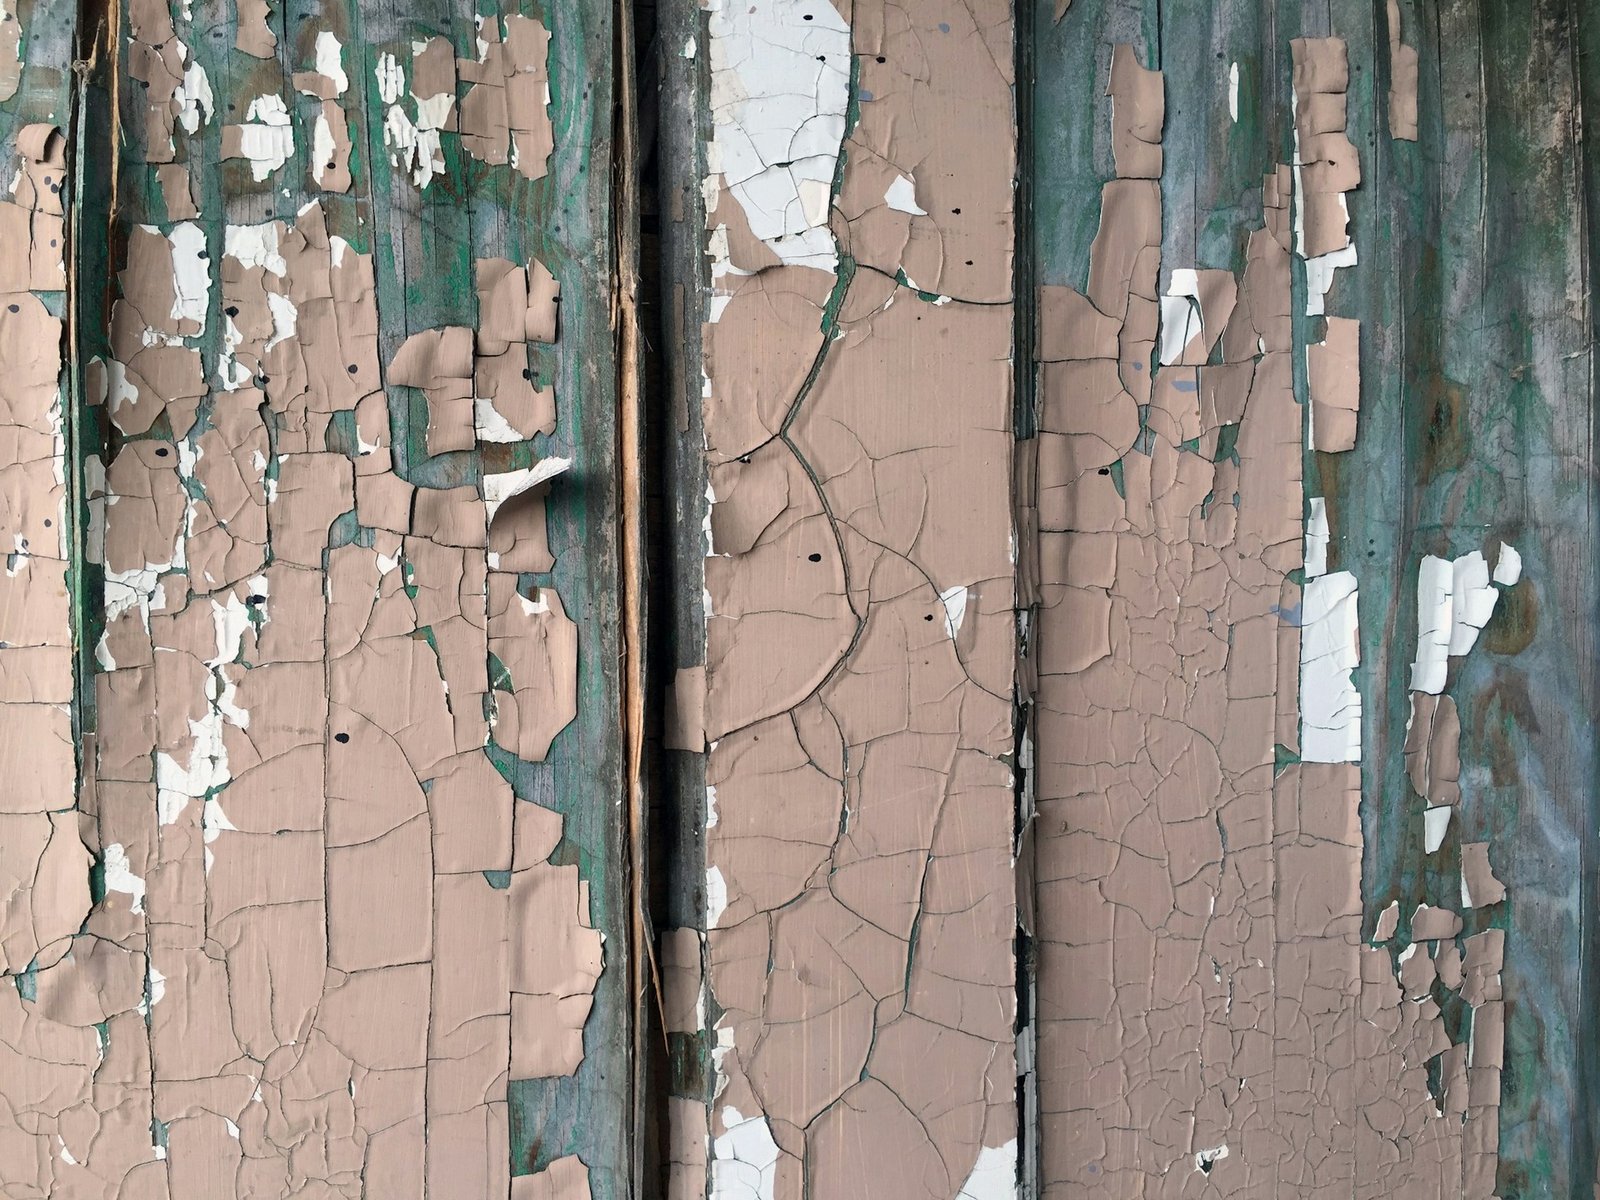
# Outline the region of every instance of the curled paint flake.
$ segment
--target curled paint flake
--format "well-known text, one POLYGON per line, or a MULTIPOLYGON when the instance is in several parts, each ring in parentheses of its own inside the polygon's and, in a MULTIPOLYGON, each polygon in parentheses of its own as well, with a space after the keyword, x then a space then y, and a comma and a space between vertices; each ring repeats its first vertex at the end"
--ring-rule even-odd
POLYGON ((349 81, 342 64, 342 44, 334 33, 325 30, 318 33, 315 43, 315 70, 328 80, 334 97, 342 96, 349 86, 349 81))

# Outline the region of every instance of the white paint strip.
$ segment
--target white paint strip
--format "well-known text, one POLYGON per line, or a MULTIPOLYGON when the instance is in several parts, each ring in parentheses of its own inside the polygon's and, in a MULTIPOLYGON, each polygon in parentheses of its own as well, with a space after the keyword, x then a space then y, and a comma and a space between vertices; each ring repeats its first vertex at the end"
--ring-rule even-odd
POLYGON ((146 889, 145 880, 131 871, 131 864, 123 844, 113 842, 105 847, 103 858, 104 868, 104 885, 107 891, 131 896, 130 911, 136 914, 143 912, 146 889))
POLYGON ((1305 573, 1308 578, 1317 578, 1327 573, 1327 552, 1331 536, 1324 497, 1311 497, 1308 503, 1309 510, 1305 530, 1305 573))
POLYGON ((1307 301, 1306 316, 1324 315, 1325 299, 1333 284, 1337 269, 1357 266, 1357 251, 1353 241, 1339 250, 1305 260, 1307 287, 1307 301))
POLYGON ((211 283, 210 264, 207 257, 205 233, 196 223, 187 221, 178 223, 167 237, 172 248, 174 299, 169 316, 174 320, 195 322, 203 334, 208 313, 211 283))
POLYGON ((852 57, 850 26, 832 4, 818 4, 811 0, 775 0, 757 5, 735 0, 711 0, 709 11, 713 132, 708 147, 708 172, 720 176, 746 215, 751 231, 787 264, 809 266, 832 272, 837 268, 837 250, 827 221, 833 184, 844 136, 852 57))
POLYGON ((1194 269, 1180 268, 1172 271, 1168 292, 1160 300, 1160 341, 1159 360, 1162 365, 1169 365, 1180 361, 1187 346, 1203 334, 1203 314, 1200 307, 1198 276, 1194 269))
POLYGON ((1307 580, 1302 597, 1301 648, 1301 757, 1306 762, 1359 762, 1361 755, 1361 697, 1350 676, 1359 664, 1358 613, 1358 589, 1354 574, 1342 571, 1307 580))
POLYGON ((294 153, 294 139, 291 119, 282 97, 275 94, 265 94, 251 101, 246 114, 246 122, 239 126, 240 148, 242 155, 250 160, 253 178, 258 182, 266 179, 285 164, 294 153))
POLYGON ((728 901, 727 884, 718 866, 710 866, 706 872, 706 929, 715 929, 727 907, 728 901))
POLYGON ((1428 554, 1419 566, 1417 591, 1418 643, 1410 680, 1410 689, 1436 695, 1441 693, 1446 682, 1452 621, 1454 574, 1452 563, 1428 554))

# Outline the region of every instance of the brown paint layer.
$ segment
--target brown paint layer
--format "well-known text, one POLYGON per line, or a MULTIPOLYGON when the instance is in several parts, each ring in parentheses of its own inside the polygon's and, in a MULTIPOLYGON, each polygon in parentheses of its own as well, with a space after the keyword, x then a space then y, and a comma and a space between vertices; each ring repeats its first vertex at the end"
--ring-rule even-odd
MULTIPOLYGON (((843 181, 824 216, 808 216, 812 247, 823 229, 858 265, 844 277, 820 249, 802 264, 732 177, 710 181, 714 290, 706 336, 705 418, 711 477, 704 733, 709 742, 708 956, 718 1078, 709 1129, 680 1114, 671 1139, 673 1195, 701 1186, 707 1132, 716 1194, 782 1197, 957 1197, 979 1164, 1001 1159, 997 1178, 1015 1174, 1012 723, 1015 630, 1010 506, 1012 174, 1011 19, 1006 6, 935 3, 911 9, 869 6, 821 14, 817 43, 794 47, 793 71, 816 76, 817 105, 840 104, 829 54, 843 45, 859 65, 860 119, 846 137, 843 181), (831 293, 837 329, 822 328, 831 293)), ((718 121, 783 120, 732 99, 718 121)), ((756 10, 713 22, 713 36, 735 39, 756 10)), ((798 135, 810 97, 799 96, 791 134, 798 135)))

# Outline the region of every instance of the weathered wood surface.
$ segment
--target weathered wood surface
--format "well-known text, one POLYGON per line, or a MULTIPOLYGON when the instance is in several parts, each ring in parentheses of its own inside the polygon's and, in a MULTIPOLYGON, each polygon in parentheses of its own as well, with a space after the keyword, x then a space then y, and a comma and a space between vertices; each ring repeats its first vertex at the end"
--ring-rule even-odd
MULTIPOLYGON (((73 642, 78 652, 74 730, 80 732, 85 846, 101 855, 112 833, 95 829, 96 736, 149 717, 123 699, 108 715, 104 680, 114 664, 96 649, 106 628, 105 581, 93 542, 105 506, 95 468, 137 451, 189 453, 220 410, 227 319, 222 278, 226 228, 295 219, 319 201, 328 233, 375 262, 377 342, 372 366, 385 372, 406 337, 431 327, 480 325, 474 266, 481 257, 544 262, 561 287, 559 338, 529 348, 532 382, 555 391, 555 427, 551 435, 430 456, 426 442, 429 408, 422 391, 389 386, 381 445, 392 448, 395 473, 424 491, 466 485, 555 456, 574 460, 545 506, 553 570, 520 572, 523 596, 554 588, 578 630, 576 719, 537 762, 492 745, 488 757, 518 798, 504 809, 504 865, 511 866, 511 811, 559 813, 564 825, 549 862, 587 889, 580 909, 604 939, 604 964, 582 1032, 583 1058, 574 1075, 512 1079, 480 1154, 428 1163, 433 1188, 471 1189, 477 1180, 536 1174, 567 1155, 582 1159, 594 1197, 634 1195, 633 914, 624 808, 618 557, 618 426, 612 152, 616 50, 612 9, 583 3, 511 6, 279 3, 264 10, 276 50, 251 54, 236 46, 241 17, 232 0, 171 6, 75 6, 25 0, 7 22, 22 24, 22 87, 0 109, 8 165, 21 126, 54 123, 71 136, 69 290, 43 299, 66 318, 70 357, 62 379, 72 517, 73 642), (112 357, 111 305, 137 280, 120 278, 137 225, 174 229, 144 125, 145 85, 130 22, 169 12, 187 56, 208 77, 213 106, 192 134, 178 129, 173 159, 188 168, 208 265, 206 333, 187 342, 200 352, 206 391, 192 437, 175 408, 146 431, 117 431, 93 393, 104 382, 91 363, 112 357), (518 13, 541 20, 550 32, 548 106, 555 138, 546 173, 471 158, 452 131, 443 136, 442 170, 421 190, 392 159, 378 68, 388 52, 409 72, 414 42, 440 35, 464 62, 481 55, 481 23, 518 13), (348 81, 337 116, 351 140, 349 189, 317 187, 312 159, 318 101, 296 91, 293 75, 316 69, 315 33, 337 36, 348 81), (243 122, 252 99, 281 96, 293 128, 294 153, 258 180, 248 159, 224 159, 222 127, 243 122)), ((321 1187, 372 1187, 423 1191, 423 1168, 376 1145, 368 1162, 301 1160, 292 1169, 321 1187)), ((167 1122, 148 1117, 142 1155, 168 1163, 174 1195, 212 1169, 208 1194, 234 1194, 224 1161, 191 1141, 167 1147, 167 1122)), ((44 1162, 60 1153, 34 1119, 7 1110, 6 1194, 32 1195, 34 1139, 44 1162)), ((143 962, 145 940, 101 919, 107 895, 103 857, 95 861, 89 933, 119 939, 143 962)), ((347 510, 331 521, 325 553, 374 546, 374 532, 347 510)), ((328 421, 326 462, 358 459, 355 413, 341 410, 328 421)), ((50 1194, 88 1196, 127 1148, 118 1143, 50 1194)), ((261 714, 268 734, 327 703, 315 689, 261 714)), ((373 922, 410 920, 411 908, 390 910, 390 881, 379 879, 365 903, 373 922)), ((505 968, 492 956, 454 969, 456 986, 505 968)), ((168 590, 208 602, 179 561, 168 590)), ((395 860, 399 894, 414 895, 416 861, 395 860)), ((414 680, 373 680, 404 708, 414 680)), ((486 869, 481 887, 504 895, 514 872, 486 869)), ((186 981, 172 980, 164 1004, 191 1003, 186 981)), ((288 776, 267 804, 299 802, 288 776)), ((27 1005, 34 989, 33 967, 13 981, 27 1005)), ((419 713, 440 687, 436 678, 414 694, 419 713)), ((283 878, 267 875, 260 902, 270 905, 283 878)), ((144 1005, 161 1004, 161 980, 150 976, 144 1005)), ((386 395, 362 354, 361 382, 386 395)), ((292 422, 266 414, 261 415, 276 439, 292 422)), ((232 826, 210 813, 206 842, 232 826)), ((136 1186, 166 1188, 159 1165, 136 1186)), ((141 820, 124 802, 119 830, 141 820)), ((94 940, 85 937, 68 954, 82 958, 94 940)), ((144 402, 168 400, 161 380, 144 402)), ((411 637, 433 644, 433 631, 419 627, 411 637)), ((141 1101, 151 1112, 148 1072, 141 1101)), ((559 922, 544 932, 559 946, 559 922)))
MULTIPOLYGON (((1393 899, 1405 910, 1454 889, 1459 841, 1487 840, 1510 897, 1487 921, 1507 930, 1507 1038, 1497 1194, 1503 1197, 1587 1196, 1595 1183, 1597 1122, 1596 873, 1594 598, 1593 152, 1583 139, 1595 88, 1593 15, 1581 5, 1401 4, 1404 40, 1421 51, 1420 140, 1393 140, 1385 113, 1390 73, 1384 5, 1124 4, 1077 0, 1059 20, 1051 3, 1033 5, 1032 208, 1024 237, 1040 282, 1084 286, 1099 184, 1112 174, 1104 102, 1110 46, 1126 41, 1166 77, 1163 284, 1173 266, 1241 267, 1240 230, 1259 212, 1261 172, 1290 159, 1289 39, 1333 35, 1349 43, 1349 126, 1362 163, 1362 185, 1348 196, 1360 266, 1339 272, 1329 311, 1362 319, 1360 429, 1353 452, 1306 455, 1306 494, 1325 494, 1334 537, 1328 566, 1358 575, 1361 627, 1363 894, 1368 924, 1393 899), (1451 688, 1461 710, 1462 801, 1442 853, 1424 857, 1419 799, 1407 787, 1403 757, 1420 558, 1490 549, 1503 539, 1524 553, 1524 583, 1508 594, 1451 688), (1238 121, 1228 119, 1229 65, 1238 65, 1238 121)), ((1296 317, 1296 343, 1320 337, 1317 319, 1296 317)), ((1297 269, 1295 313, 1303 312, 1303 283, 1297 269)))
MULTIPOLYGON (((1421 54, 1419 141, 1395 141, 1385 114, 1391 70, 1383 4, 1108 0, 1017 6, 1019 161, 1015 348, 1018 437, 1035 432, 1034 287, 1084 287, 1111 159, 1106 85, 1112 46, 1126 42, 1165 77, 1162 286, 1173 267, 1244 267, 1244 232, 1260 219, 1262 174, 1292 156, 1289 39, 1336 36, 1349 45, 1348 119, 1363 178, 1348 200, 1360 266, 1338 272, 1328 311, 1362 320, 1360 427, 1353 451, 1304 455, 1305 493, 1325 497, 1333 532, 1328 565, 1359 577, 1364 917, 1451 896, 1463 841, 1487 841, 1510 897, 1469 924, 1506 930, 1507 1034, 1495 1193, 1504 1200, 1590 1196, 1600 1167, 1600 800, 1596 800, 1595 539, 1595 240, 1600 169, 1584 130, 1600 99, 1600 23, 1583 3, 1402 0, 1402 37, 1421 54), (1408 785, 1404 757, 1420 559, 1493 549, 1503 540, 1521 551, 1525 570, 1448 686, 1461 711, 1462 799, 1441 852, 1424 854, 1421 802, 1408 785), (1229 117, 1229 68, 1238 65, 1237 121, 1229 117)), ((571 1153, 585 1161, 595 1197, 656 1196, 685 1185, 668 1099, 703 1107, 714 1088, 710 1030, 650 1029, 641 1063, 633 1020, 636 964, 625 790, 619 517, 619 387, 612 273, 619 233, 613 169, 619 26, 608 6, 553 0, 520 8, 548 24, 555 150, 547 177, 533 182, 471 158, 447 136, 443 172, 420 191, 390 164, 376 73, 382 53, 409 64, 411 42, 440 34, 473 59, 481 10, 461 0, 285 0, 269 10, 277 55, 262 60, 236 51, 233 0, 198 0, 180 30, 212 81, 218 112, 183 142, 210 254, 220 262, 224 225, 292 218, 306 201, 313 102, 288 83, 312 62, 308 29, 334 30, 345 45, 353 188, 320 195, 329 230, 375 260, 381 362, 419 329, 478 323, 474 258, 542 259, 562 284, 560 343, 534 350, 533 370, 556 387, 557 432, 519 446, 429 456, 423 393, 389 388, 396 472, 422 487, 447 487, 557 454, 576 459, 547 505, 554 570, 521 581, 556 588, 580 630, 578 717, 540 764, 493 756, 521 799, 563 814, 565 836, 552 861, 579 868, 606 951, 577 1075, 510 1084, 508 1169, 526 1176, 571 1153), (282 93, 295 117, 295 154, 266 182, 252 180, 248 162, 220 160, 221 132, 258 93, 282 93)), ((655 289, 648 423, 652 706, 679 670, 702 661, 705 489, 701 321, 708 278, 702 186, 710 128, 707 13, 689 2, 646 15, 647 291, 655 289)), ((71 292, 40 294, 69 323, 63 399, 74 513, 77 730, 93 755, 102 580, 82 555, 90 518, 83 461, 121 448, 89 400, 88 361, 108 351, 109 313, 132 224, 172 225, 154 172, 112 114, 132 101, 125 8, 17 0, 25 64, 17 96, 0 104, 0 146, 9 157, 24 124, 54 122, 72 137, 71 292)), ((657 747, 651 761, 651 913, 660 930, 694 929, 705 916, 705 759, 657 747)), ((1022 1195, 1036 1194, 1041 1132, 1031 1082, 1022 1092, 1022 1195)), ((1302 346, 1321 337, 1320 319, 1304 317, 1305 269, 1295 260, 1296 395, 1307 398, 1302 346)), ((203 354, 212 378, 221 341, 221 288, 214 286, 203 354)), ((1033 982, 1026 958, 1018 980, 1024 1069, 1033 982)), ((1445 997, 1445 1026, 1459 1036, 1465 1015, 1445 997)), ((346 517, 332 542, 371 539, 346 517)))

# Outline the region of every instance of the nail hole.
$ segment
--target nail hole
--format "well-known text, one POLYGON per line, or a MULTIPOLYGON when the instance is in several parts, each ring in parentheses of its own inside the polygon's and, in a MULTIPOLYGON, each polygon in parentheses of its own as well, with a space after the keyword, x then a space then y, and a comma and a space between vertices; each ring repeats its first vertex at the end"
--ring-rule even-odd
POLYGON ((266 596, 258 594, 252 594, 247 599, 248 604, 254 606, 258 606, 266 602, 266 596))
POLYGON ((158 457, 165 457, 169 456, 169 450, 165 447, 159 447, 155 452, 158 457))
POLYGON ((349 733, 341 732, 335 735, 335 740, 342 744, 348 743, 350 739, 349 733))
POLYGON ((821 557, 820 553, 813 553, 808 556, 810 562, 821 562, 821 557))
POLYGON ((1105 476, 1110 474, 1110 471, 1108 467, 1103 467, 1098 470, 1098 475, 1105 476))
POLYGON ((876 62, 880 64, 886 63, 886 57, 881 55, 876 56, 876 62))
POLYGON ((225 309, 226 316, 233 317, 238 316, 239 311, 236 306, 230 306, 225 309))
POLYGON ((12 304, 8 306, 9 312, 14 313, 19 313, 19 306, 16 304, 12 304))
POLYGON ((358 366, 355 364, 348 364, 347 369, 348 373, 353 374, 358 373, 358 366))
POLYGON ((925 621, 930 622, 934 621, 934 615, 930 613, 930 614, 925 615, 925 621))

